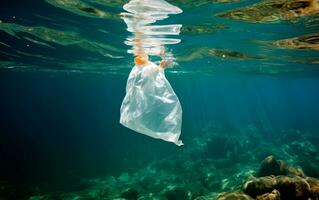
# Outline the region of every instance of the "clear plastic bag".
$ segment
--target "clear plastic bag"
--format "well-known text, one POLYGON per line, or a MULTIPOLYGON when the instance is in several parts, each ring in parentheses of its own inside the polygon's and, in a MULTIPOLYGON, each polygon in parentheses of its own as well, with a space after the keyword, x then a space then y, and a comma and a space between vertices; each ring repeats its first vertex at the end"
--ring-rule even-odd
POLYGON ((179 146, 183 144, 179 137, 181 133, 182 115, 182 109, 179 100, 165 76, 163 68, 150 61, 143 65, 135 65, 130 74, 127 82, 126 91, 126 95, 122 103, 120 111, 121 112, 120 123, 128 128, 151 137, 161 139, 170 142, 172 142, 179 146))

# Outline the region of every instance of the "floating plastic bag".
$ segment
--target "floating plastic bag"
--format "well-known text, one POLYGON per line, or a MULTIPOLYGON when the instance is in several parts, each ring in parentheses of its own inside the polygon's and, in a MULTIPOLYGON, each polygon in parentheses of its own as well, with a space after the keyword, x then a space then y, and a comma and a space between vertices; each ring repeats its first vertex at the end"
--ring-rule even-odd
POLYGON ((172 142, 179 146, 184 144, 178 139, 181 133, 182 115, 182 109, 179 100, 165 76, 163 68, 148 60, 144 65, 135 65, 130 74, 127 82, 126 91, 126 95, 123 101, 120 112, 121 112, 120 123, 128 128, 151 137, 166 140, 164 141, 172 142))
POLYGON ((181 133, 182 115, 182 109, 179 101, 170 84, 167 80, 164 73, 164 68, 167 63, 174 60, 172 55, 166 51, 164 45, 178 44, 180 39, 164 37, 167 35, 179 35, 182 25, 178 24, 164 25, 154 25, 156 21, 165 19, 171 14, 177 14, 183 12, 179 8, 170 4, 164 0, 131 0, 122 7, 126 12, 121 13, 121 17, 127 25, 127 30, 134 35, 128 37, 124 44, 134 47, 127 52, 132 53, 136 56, 135 61, 136 64, 132 70, 127 81, 126 94, 121 107, 121 112, 120 123, 129 128, 140 133, 156 138, 171 142, 180 145, 184 144, 178 139, 181 133), (161 57, 162 61, 160 67, 148 60, 148 56, 156 56, 161 57))

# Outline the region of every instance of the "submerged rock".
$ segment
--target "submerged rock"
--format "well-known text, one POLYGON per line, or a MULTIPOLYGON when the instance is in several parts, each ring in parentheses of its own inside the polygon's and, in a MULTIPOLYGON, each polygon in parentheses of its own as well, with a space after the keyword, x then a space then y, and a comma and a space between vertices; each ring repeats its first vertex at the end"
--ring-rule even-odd
POLYGON ((302 178, 297 176, 292 178, 293 177, 282 176, 278 176, 277 179, 277 183, 275 186, 275 188, 279 190, 281 195, 281 198, 285 200, 285 199, 290 200, 296 199, 303 200, 308 200, 309 196, 310 187, 308 183, 302 178))
POLYGON ((126 190, 121 193, 120 197, 125 199, 128 200, 137 200, 138 198, 138 191, 136 189, 130 188, 126 190))
POLYGON ((274 189, 272 192, 263 194, 264 195, 260 195, 256 197, 256 200, 280 200, 280 192, 278 190, 274 189))
POLYGON ((175 186, 168 186, 163 193, 167 200, 189 200, 191 199, 191 195, 188 191, 181 187, 175 186))
POLYGON ((219 196, 218 194, 217 200, 254 200, 251 197, 241 192, 232 192, 228 193, 221 193, 219 196))
POLYGON ((297 141, 292 142, 288 145, 284 145, 284 151, 285 151, 293 157, 293 159, 298 165, 302 167, 302 171, 304 171, 307 176, 315 177, 319 177, 319 172, 318 168, 319 164, 319 158, 318 153, 319 149, 318 147, 319 137, 312 137, 308 139, 304 138, 297 141))
POLYGON ((129 174, 127 173, 122 173, 118 178, 118 182, 122 184, 128 183, 129 182, 131 178, 129 174))
POLYGON ((264 177, 257 178, 253 177, 251 178, 244 184, 243 189, 244 193, 249 195, 254 198, 259 195, 261 195, 273 191, 274 187, 276 184, 276 178, 273 176, 268 176, 264 177))
POLYGON ((316 200, 318 200, 319 198, 319 180, 311 177, 307 177, 306 180, 310 187, 309 195, 311 199, 316 200))
MULTIPOLYGON (((184 151, 176 156, 171 157, 155 161, 137 172, 123 173, 116 178, 113 176, 90 181, 91 187, 82 189, 79 192, 53 196, 52 195, 36 196, 31 200, 68 199, 78 199, 135 200, 223 200, 300 200, 319 200, 319 180, 314 178, 306 177, 301 169, 289 165, 273 156, 269 156, 264 159, 259 167, 257 161, 272 153, 286 157, 290 157, 291 162, 300 164, 297 160, 302 158, 314 164, 314 170, 318 170, 318 165, 314 161, 318 155, 318 149, 316 145, 319 139, 313 138, 309 139, 299 138, 292 140, 282 146, 283 150, 281 152, 270 145, 266 148, 261 145, 256 145, 256 141, 262 141, 253 127, 248 130, 244 130, 242 135, 227 135, 228 131, 222 132, 221 128, 216 135, 214 129, 207 131, 206 135, 202 134, 200 138, 195 140, 194 147, 190 146, 190 150, 184 151), (258 175, 258 177, 252 177, 252 175, 258 175)), ((286 138, 278 141, 280 143, 287 140, 286 138)))
POLYGON ((305 175, 302 169, 301 168, 297 168, 293 166, 288 166, 286 170, 287 170, 288 174, 297 176, 301 177, 305 177, 305 175))
POLYGON ((306 180, 302 178, 297 176, 293 177, 287 176, 266 176, 268 177, 254 178, 246 182, 243 189, 244 192, 254 198, 263 194, 272 193, 273 190, 278 190, 280 194, 282 200, 308 200, 310 190, 310 186, 306 180))
POLYGON ((277 160, 273 155, 269 155, 271 156, 266 157, 262 162, 258 172, 257 175, 259 177, 274 175, 274 176, 281 175, 290 175, 304 177, 304 173, 302 169, 286 164, 283 160, 277 160))
POLYGON ((259 170, 257 175, 260 177, 264 176, 275 175, 286 175, 287 173, 286 167, 284 162, 281 160, 277 160, 273 157, 275 156, 269 155, 271 156, 266 157, 262 162, 259 170))
POLYGON ((151 176, 144 176, 140 178, 139 182, 138 182, 141 187, 145 190, 152 192, 158 190, 160 186, 160 184, 156 178, 151 176))

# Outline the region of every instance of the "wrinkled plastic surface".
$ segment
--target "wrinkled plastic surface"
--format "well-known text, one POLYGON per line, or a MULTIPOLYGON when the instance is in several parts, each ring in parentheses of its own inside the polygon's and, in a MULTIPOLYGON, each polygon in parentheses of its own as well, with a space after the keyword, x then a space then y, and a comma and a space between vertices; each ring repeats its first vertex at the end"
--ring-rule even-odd
POLYGON ((164 69, 149 61, 146 65, 140 66, 134 66, 128 78, 126 89, 126 95, 122 103, 120 113, 121 111, 120 123, 128 128, 154 138, 162 139, 169 142, 172 142, 178 145, 183 145, 182 141, 178 140, 181 133, 182 117, 182 109, 179 100, 165 76, 164 69))

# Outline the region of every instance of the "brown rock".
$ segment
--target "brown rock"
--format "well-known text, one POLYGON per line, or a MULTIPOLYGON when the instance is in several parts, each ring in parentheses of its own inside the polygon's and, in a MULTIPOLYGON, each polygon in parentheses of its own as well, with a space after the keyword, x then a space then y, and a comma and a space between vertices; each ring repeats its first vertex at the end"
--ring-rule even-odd
POLYGON ((283 200, 308 200, 310 193, 310 186, 307 181, 303 178, 296 176, 292 177, 288 176, 268 176, 266 177, 254 178, 247 181, 244 185, 243 191, 247 194, 254 198, 263 194, 272 192, 275 189, 280 192, 280 198, 283 200))
POLYGON ((305 175, 302 169, 300 168, 296 168, 292 166, 288 166, 287 170, 288 174, 297 176, 301 177, 305 177, 305 175))
POLYGON ((266 193, 262 195, 257 196, 256 199, 257 200, 280 200, 280 193, 279 191, 275 189, 276 190, 274 190, 270 193, 266 193))
POLYGON ((274 190, 277 183, 276 177, 274 176, 265 176, 267 177, 253 178, 249 179, 244 185, 243 189, 244 193, 249 195, 254 198, 256 198, 256 196, 264 194, 270 192, 274 190))
POLYGON ((266 157, 262 162, 259 170, 257 175, 260 177, 264 176, 275 175, 286 175, 287 173, 287 168, 283 160, 277 160, 273 157, 275 156, 269 155, 271 156, 266 157))
POLYGON ((310 187, 309 195, 311 200, 319 200, 319 180, 311 177, 307 177, 306 180, 310 187))
POLYGON ((251 197, 243 193, 239 192, 232 192, 228 193, 222 193, 218 195, 217 200, 254 200, 251 197))
POLYGON ((306 180, 302 178, 297 176, 293 177, 285 176, 278 176, 277 178, 276 176, 277 183, 275 187, 280 193, 283 200, 308 200, 309 195, 310 187, 306 180))
POLYGON ((276 176, 279 175, 291 175, 303 177, 305 176, 303 171, 301 168, 297 168, 293 166, 288 165, 282 160, 276 160, 274 156, 270 155, 271 156, 266 157, 262 162, 259 170, 257 174, 258 177, 274 175, 276 176))

